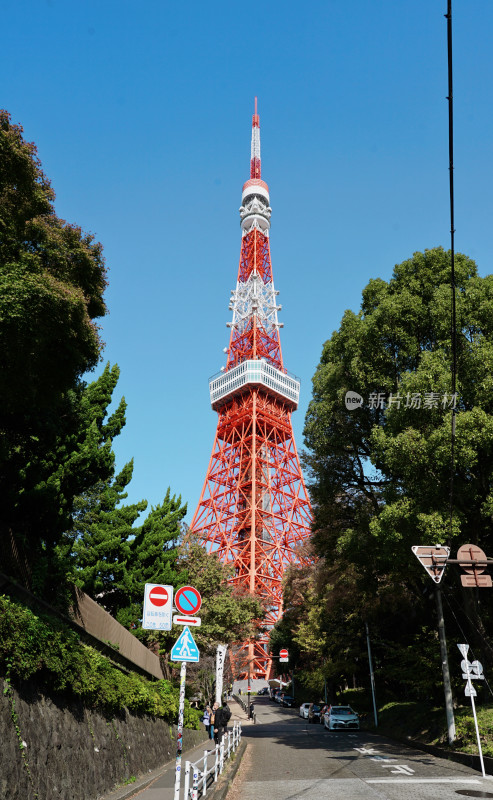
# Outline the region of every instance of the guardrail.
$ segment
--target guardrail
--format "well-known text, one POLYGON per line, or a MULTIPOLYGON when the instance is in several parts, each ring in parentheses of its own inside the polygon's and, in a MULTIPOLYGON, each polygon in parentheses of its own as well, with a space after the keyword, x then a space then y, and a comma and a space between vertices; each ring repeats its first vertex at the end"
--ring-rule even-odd
MULTIPOLYGON (((247 715, 248 715, 248 706, 239 695, 233 695, 233 697, 238 704, 240 705, 247 715)), ((256 724, 256 716, 255 712, 251 709, 250 710, 250 716, 249 718, 254 722, 252 723, 256 724)))
POLYGON ((195 762, 185 761, 184 800, 196 800, 200 797, 205 797, 207 793, 208 783, 212 784, 217 782, 219 776, 222 772, 227 761, 236 750, 241 740, 241 723, 235 722, 232 730, 227 731, 223 736, 220 745, 215 744, 215 751, 204 750, 204 756, 195 762), (208 761, 212 753, 213 763, 209 768, 208 761))

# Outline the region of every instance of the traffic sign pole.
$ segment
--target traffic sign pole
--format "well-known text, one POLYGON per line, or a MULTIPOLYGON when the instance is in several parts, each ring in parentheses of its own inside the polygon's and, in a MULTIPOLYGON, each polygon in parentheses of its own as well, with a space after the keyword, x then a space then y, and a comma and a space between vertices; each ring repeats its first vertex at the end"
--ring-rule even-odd
POLYGON ((470 679, 476 677, 470 673, 470 664, 467 658, 467 652, 470 646, 458 644, 459 649, 464 658, 464 660, 461 665, 464 669, 467 679, 466 689, 470 689, 469 694, 472 708, 478 745, 479 754, 483 778, 486 776, 479 731, 474 699, 475 692, 470 679))
POLYGON ((179 800, 180 790, 181 767, 182 755, 183 728, 186 674, 186 661, 181 661, 180 682, 179 708, 178 717, 177 745, 176 758, 176 768, 175 777, 174 800, 179 800))
POLYGON ((435 594, 438 622, 438 629, 441 655, 445 702, 446 715, 448 731, 448 739, 450 745, 456 737, 455 721, 453 707, 453 700, 449 667, 443 611, 440 588, 435 585, 435 594))

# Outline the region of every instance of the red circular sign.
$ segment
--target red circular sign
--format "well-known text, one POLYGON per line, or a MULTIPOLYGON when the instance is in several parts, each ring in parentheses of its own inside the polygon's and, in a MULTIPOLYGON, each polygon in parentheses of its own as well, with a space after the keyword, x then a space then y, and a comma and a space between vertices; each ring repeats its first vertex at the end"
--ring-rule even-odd
POLYGON ((149 599, 152 604, 159 607, 164 606, 168 601, 169 596, 166 588, 162 586, 156 586, 151 589, 149 595, 149 599))
POLYGON ((201 596, 197 589, 191 586, 182 586, 175 594, 175 606, 182 614, 189 615, 197 614, 201 606, 201 596))
POLYGON ((281 649, 280 652, 280 657, 283 658, 287 658, 288 656, 288 650, 286 649, 281 649))
POLYGON ((482 573, 487 568, 487 558, 483 550, 477 546, 469 544, 465 544, 460 547, 457 553, 457 558, 460 562, 460 566, 468 574, 482 573), (470 563, 475 561, 479 563, 473 564, 470 563))

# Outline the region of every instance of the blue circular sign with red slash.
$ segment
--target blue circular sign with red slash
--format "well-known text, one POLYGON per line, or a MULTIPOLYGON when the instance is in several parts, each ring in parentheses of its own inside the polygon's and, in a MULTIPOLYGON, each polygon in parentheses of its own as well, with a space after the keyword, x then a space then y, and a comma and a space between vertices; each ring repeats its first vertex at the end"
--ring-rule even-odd
POLYGON ((176 591, 174 600, 177 610, 186 615, 192 615, 198 612, 202 604, 201 596, 198 590, 191 586, 184 586, 176 591))

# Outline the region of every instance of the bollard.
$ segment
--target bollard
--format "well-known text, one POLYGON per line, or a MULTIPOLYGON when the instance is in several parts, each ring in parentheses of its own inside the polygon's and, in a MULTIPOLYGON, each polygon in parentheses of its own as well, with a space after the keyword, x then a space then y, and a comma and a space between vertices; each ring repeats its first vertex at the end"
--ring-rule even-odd
POLYGON ((198 769, 196 765, 194 765, 193 772, 192 792, 191 794, 192 800, 198 800, 198 784, 199 778, 198 773, 198 769))
POLYGON ((220 772, 221 774, 224 768, 224 736, 221 740, 220 747, 220 772))
POLYGON ((184 792, 184 800, 188 800, 189 795, 190 775, 190 768, 191 762, 186 760, 185 765, 185 769, 184 792))

